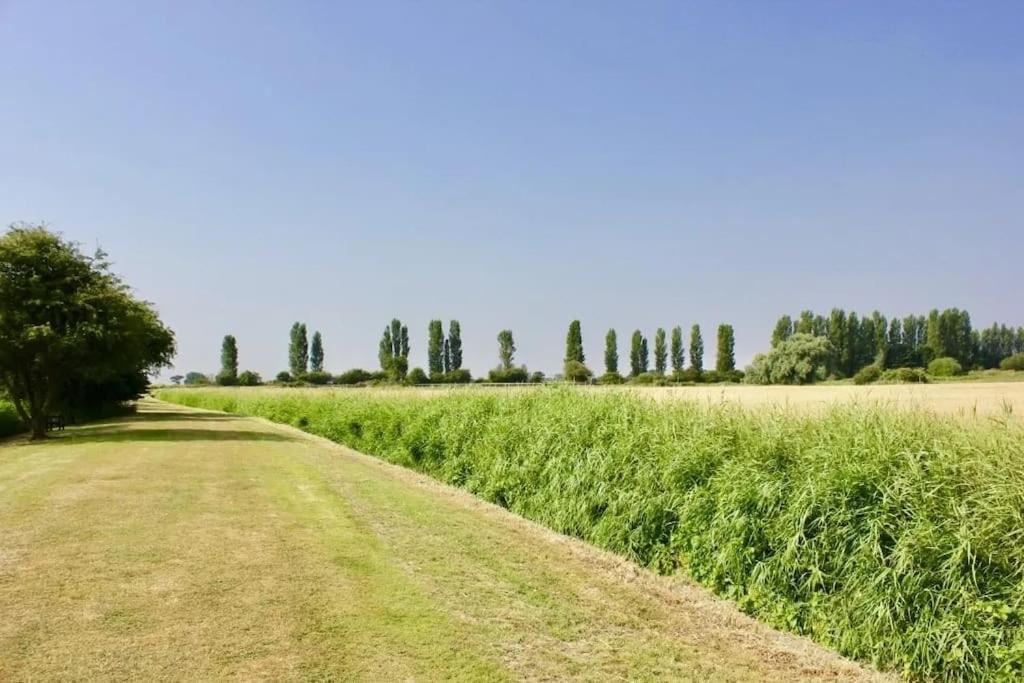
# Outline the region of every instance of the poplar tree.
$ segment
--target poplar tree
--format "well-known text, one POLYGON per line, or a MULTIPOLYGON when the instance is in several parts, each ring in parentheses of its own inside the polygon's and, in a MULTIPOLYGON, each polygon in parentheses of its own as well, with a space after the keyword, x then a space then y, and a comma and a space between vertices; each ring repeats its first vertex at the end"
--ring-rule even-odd
POLYGON ((583 347, 580 320, 575 320, 570 323, 566 340, 566 347, 565 362, 574 361, 581 363, 585 362, 583 347))
POLYGON ((631 337, 630 356, 630 376, 635 377, 641 373, 641 350, 644 343, 643 337, 640 330, 635 330, 631 337))
POLYGON ((659 375, 664 375, 667 369, 668 352, 667 347, 665 330, 662 328, 657 328, 655 335, 654 349, 655 363, 655 370, 659 375))
POLYGON ((716 361, 716 370, 720 373, 730 373, 735 370, 734 341, 734 330, 732 325, 724 324, 719 324, 717 332, 716 361))
POLYGON ((704 348, 703 341, 699 324, 694 324, 691 329, 690 342, 690 352, 689 350, 691 368, 699 375, 703 372, 703 358, 704 348))
POLYGON ((443 343, 442 358, 443 370, 445 374, 449 373, 452 369, 451 364, 451 358, 450 343, 448 338, 445 338, 443 343))
POLYGON ((235 337, 231 335, 227 335, 223 338, 221 352, 221 370, 217 377, 217 383, 227 385, 236 384, 238 376, 238 352, 237 343, 235 337))
POLYGON ((609 329, 606 335, 604 359, 605 363, 605 370, 607 374, 618 374, 618 363, 617 340, 617 336, 614 329, 609 329))
POLYGON ((378 356, 381 370, 388 374, 392 371, 394 355, 394 348, 390 326, 385 326, 379 345, 378 356))
POLYGON ((307 337, 307 332, 305 324, 295 322, 291 329, 291 336, 289 350, 289 368, 293 377, 298 377, 307 373, 309 352, 307 337))
POLYGON ((670 352, 671 365, 674 373, 678 373, 682 372, 685 363, 684 350, 682 338, 682 330, 680 326, 675 326, 672 330, 670 352))
POLYGON ((503 330, 498 333, 499 353, 499 357, 502 369, 507 370, 511 369, 515 352, 516 350, 511 330, 503 330))
POLYGON ((772 333, 771 345, 774 347, 780 343, 787 340, 793 333, 793 321, 789 315, 784 315, 779 318, 772 333))
POLYGON ((642 336, 641 341, 639 355, 639 368, 641 373, 647 373, 649 370, 649 364, 650 358, 648 342, 646 338, 642 336))
POLYGON ((321 333, 317 330, 312 337, 309 360, 310 362, 310 371, 322 374, 324 366, 324 352, 321 333))
POLYGON ((461 329, 460 324, 457 320, 451 320, 449 326, 449 331, 448 340, 450 360, 450 372, 461 369, 463 360, 462 351, 461 329))
POLYGON ((428 373, 432 376, 438 375, 444 372, 444 360, 443 355, 445 342, 442 324, 442 320, 431 320, 428 329, 428 373))

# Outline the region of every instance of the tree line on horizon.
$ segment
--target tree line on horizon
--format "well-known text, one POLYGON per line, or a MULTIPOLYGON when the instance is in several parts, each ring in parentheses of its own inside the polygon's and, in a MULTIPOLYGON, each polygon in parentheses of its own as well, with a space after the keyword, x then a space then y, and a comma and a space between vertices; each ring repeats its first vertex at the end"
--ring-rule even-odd
MULTIPOLYGON (((973 329, 968 311, 953 308, 917 315, 888 318, 877 311, 865 316, 835 308, 826 316, 805 309, 796 317, 781 315, 772 331, 770 351, 756 356, 745 372, 735 368, 735 328, 727 323, 718 326, 714 369, 704 369, 704 341, 699 324, 691 326, 686 348, 682 326, 655 329, 652 346, 640 329, 634 330, 629 341, 629 372, 620 373, 618 336, 614 327, 605 334, 604 373, 598 377, 586 364, 580 320, 572 320, 567 331, 562 379, 578 382, 654 384, 737 381, 766 384, 800 384, 827 379, 864 378, 874 382, 883 371, 920 370, 912 377, 906 372, 894 376, 902 381, 924 381, 926 374, 949 375, 972 369, 1024 369, 1024 327, 1014 328, 998 323, 982 330, 973 329)), ((275 376, 278 383, 355 384, 373 381, 414 384, 466 383, 474 381, 468 369, 462 367, 463 353, 460 322, 451 319, 446 335, 442 320, 430 320, 427 332, 427 369, 409 367, 410 341, 408 327, 395 318, 384 328, 378 347, 379 371, 356 368, 334 376, 324 370, 323 338, 317 331, 308 343, 305 323, 295 322, 291 328, 288 351, 289 369, 275 376)), ((499 364, 487 373, 487 381, 498 383, 542 382, 545 374, 515 363, 516 348, 512 330, 504 329, 497 334, 499 364)), ((221 370, 212 380, 220 385, 261 385, 261 377, 253 371, 238 372, 237 341, 229 334, 222 341, 221 370)), ((171 377, 175 383, 211 383, 201 372, 171 377)))
MULTIPOLYGON (((473 381, 470 371, 464 367, 460 321, 451 320, 445 336, 442 320, 431 320, 427 327, 427 370, 417 367, 409 370, 410 339, 408 329, 399 319, 393 319, 384 329, 378 345, 379 372, 372 372, 356 368, 334 376, 324 370, 324 350, 321 332, 314 332, 311 343, 307 341, 307 329, 304 323, 296 322, 291 326, 288 349, 289 369, 276 374, 276 383, 355 384, 371 381, 414 384, 467 383, 473 381)), ((743 375, 735 366, 733 326, 719 324, 715 370, 705 371, 703 366, 704 344, 700 326, 695 324, 690 329, 689 368, 685 363, 682 327, 677 326, 672 329, 670 346, 664 328, 657 328, 654 337, 654 368, 650 368, 650 351, 647 339, 639 329, 633 332, 630 344, 630 372, 625 376, 619 373, 616 330, 610 329, 605 337, 604 374, 596 379, 597 383, 614 384, 629 382, 646 384, 711 381, 739 381, 743 375)), ((262 376, 251 370, 239 372, 237 339, 229 333, 221 342, 221 369, 212 379, 199 371, 171 376, 172 383, 253 386, 263 384, 262 376)), ((486 380, 496 383, 542 382, 546 378, 542 372, 529 372, 525 365, 515 365, 516 348, 512 330, 504 329, 497 335, 499 364, 488 372, 486 380)), ((586 366, 580 320, 573 320, 568 329, 562 378, 574 382, 594 381, 594 373, 586 366)))

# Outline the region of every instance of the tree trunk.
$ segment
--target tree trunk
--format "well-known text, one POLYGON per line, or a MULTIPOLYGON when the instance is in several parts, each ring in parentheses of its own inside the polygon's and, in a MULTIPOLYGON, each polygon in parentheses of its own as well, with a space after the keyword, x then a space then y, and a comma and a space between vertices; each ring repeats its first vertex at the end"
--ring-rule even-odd
POLYGON ((31 440, 47 439, 47 417, 45 412, 41 412, 38 414, 33 414, 31 417, 31 440))

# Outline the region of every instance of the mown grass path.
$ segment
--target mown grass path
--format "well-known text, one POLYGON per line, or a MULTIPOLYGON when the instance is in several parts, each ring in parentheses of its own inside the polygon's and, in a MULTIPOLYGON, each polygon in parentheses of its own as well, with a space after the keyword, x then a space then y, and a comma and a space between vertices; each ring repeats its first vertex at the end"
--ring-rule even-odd
POLYGON ((651 574, 418 475, 292 430, 255 420, 144 401, 137 418, 76 428, 44 444, 13 442, 0 447, 0 680, 71 678, 106 679, 587 680, 858 680, 878 677, 807 641, 762 627, 700 589, 651 574))

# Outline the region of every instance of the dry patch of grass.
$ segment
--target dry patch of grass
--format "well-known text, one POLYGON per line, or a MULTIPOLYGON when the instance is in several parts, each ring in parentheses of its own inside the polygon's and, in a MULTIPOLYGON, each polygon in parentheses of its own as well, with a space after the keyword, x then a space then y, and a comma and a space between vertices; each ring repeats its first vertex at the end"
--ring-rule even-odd
POLYGON ((803 640, 760 627, 728 605, 679 580, 661 578, 418 475, 287 430, 252 420, 152 406, 137 419, 73 430, 49 443, 0 446, 0 679, 311 679, 383 680, 622 679, 727 680, 869 679, 875 675, 803 640))

